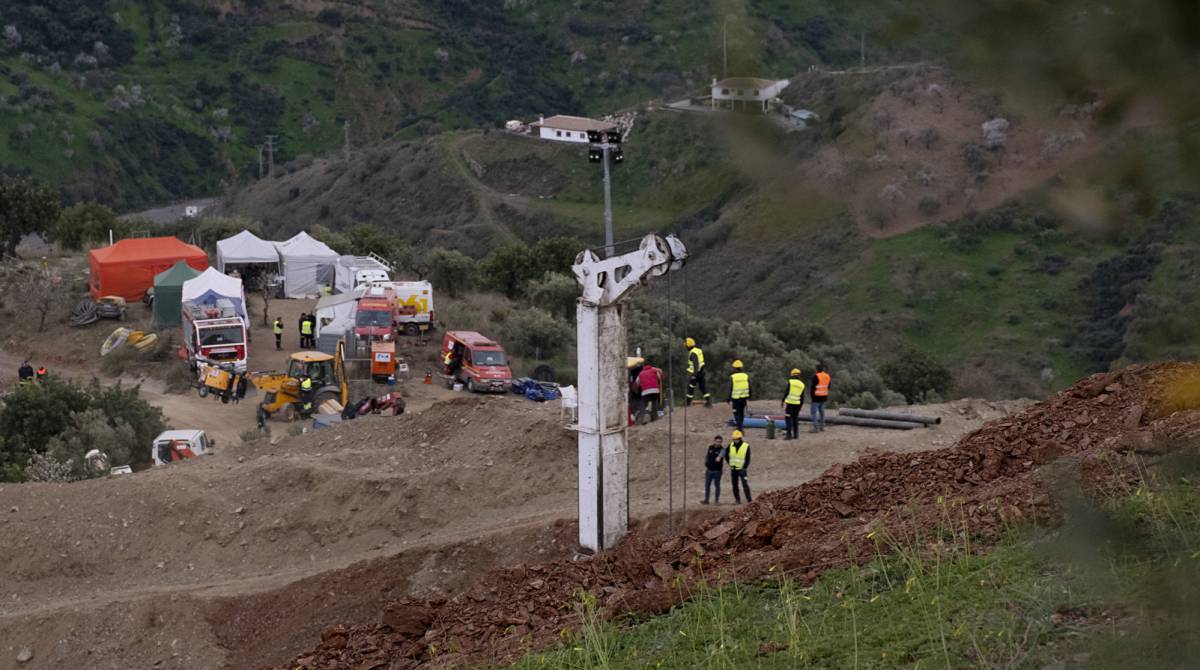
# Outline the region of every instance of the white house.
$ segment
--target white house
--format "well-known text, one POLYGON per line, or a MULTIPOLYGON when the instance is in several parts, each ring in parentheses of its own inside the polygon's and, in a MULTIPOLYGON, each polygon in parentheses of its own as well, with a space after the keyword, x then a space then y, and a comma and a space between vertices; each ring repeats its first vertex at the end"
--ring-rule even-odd
POLYGON ((562 142, 583 143, 588 143, 587 132, 591 130, 605 131, 617 129, 614 124, 588 118, 562 115, 556 115, 549 118, 542 117, 536 122, 531 125, 534 134, 540 138, 562 142))
POLYGON ((724 109, 748 111, 768 111, 772 101, 790 84, 790 80, 772 80, 749 77, 734 77, 718 81, 714 76, 711 88, 711 103, 713 109, 724 109))

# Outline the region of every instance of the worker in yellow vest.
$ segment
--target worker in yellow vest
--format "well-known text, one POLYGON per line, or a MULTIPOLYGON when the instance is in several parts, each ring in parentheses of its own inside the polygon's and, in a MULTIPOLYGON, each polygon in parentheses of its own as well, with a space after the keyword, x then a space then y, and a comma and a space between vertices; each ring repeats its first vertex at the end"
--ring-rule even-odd
POLYGON ((311 377, 306 375, 301 381, 300 386, 300 392, 302 412, 305 415, 311 414, 313 407, 313 383, 311 377))
POLYGON ((824 366, 819 364, 816 368, 816 373, 812 379, 811 402, 810 411, 813 425, 809 432, 822 432, 825 427, 825 403, 828 398, 831 384, 831 377, 825 370, 824 366))
POLYGON ((741 430, 733 430, 732 435, 732 442, 727 446, 725 458, 730 468, 733 493, 736 503, 741 504, 741 499, 739 488, 739 480, 744 491, 747 503, 752 502, 751 490, 748 484, 747 473, 751 460, 750 445, 743 441, 743 434, 741 430))
POLYGON ((730 377, 730 392, 728 400, 733 409, 735 426, 737 430, 742 430, 746 406, 751 396, 751 378, 744 370, 744 366, 741 360, 734 360, 732 364, 733 372, 730 377))
POLYGON ((689 405, 693 402, 696 388, 703 394, 704 403, 706 407, 712 407, 712 402, 710 394, 706 389, 705 376, 705 362, 703 350, 698 347, 694 339, 689 337, 683 342, 688 350, 688 360, 687 371, 689 376, 686 394, 686 400, 689 405))
POLYGON ((313 321, 306 315, 300 323, 300 330, 302 343, 301 348, 310 348, 313 344, 313 321))
POLYGON ((277 317, 273 324, 273 332, 275 340, 276 350, 281 350, 282 336, 284 330, 284 325, 281 317, 277 317))
POLYGON ((795 368, 790 371, 787 391, 781 403, 785 409, 786 440, 793 440, 798 438, 798 418, 803 402, 805 384, 801 380, 802 370, 795 368))

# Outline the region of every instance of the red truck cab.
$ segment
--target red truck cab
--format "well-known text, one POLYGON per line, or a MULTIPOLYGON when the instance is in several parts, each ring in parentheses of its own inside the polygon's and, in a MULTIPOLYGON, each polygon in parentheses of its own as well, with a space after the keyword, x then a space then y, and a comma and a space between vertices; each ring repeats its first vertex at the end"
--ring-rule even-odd
POLYGON ((468 390, 475 392, 506 392, 511 388, 512 376, 505 351, 499 344, 474 331, 447 331, 444 336, 440 354, 446 373, 452 383, 458 381, 464 384, 468 390))
POLYGON ((356 311, 354 332, 358 339, 369 341, 384 340, 393 340, 394 330, 397 314, 397 309, 394 293, 390 288, 380 287, 370 287, 358 301, 356 311))

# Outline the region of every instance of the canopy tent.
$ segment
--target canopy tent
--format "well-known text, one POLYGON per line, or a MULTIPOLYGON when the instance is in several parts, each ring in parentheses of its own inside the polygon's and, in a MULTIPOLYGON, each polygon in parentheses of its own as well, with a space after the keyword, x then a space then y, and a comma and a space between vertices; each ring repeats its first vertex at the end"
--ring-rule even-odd
POLYGON ((177 261, 183 260, 188 266, 201 271, 208 268, 208 256, 201 248, 185 243, 174 237, 124 239, 110 246, 89 251, 90 276, 89 281, 90 294, 95 298, 112 295, 123 297, 128 301, 139 301, 148 289, 153 286, 156 275, 171 268, 177 261))
POLYGON ((349 292, 323 297, 317 302, 313 313, 317 322, 317 335, 320 336, 325 327, 332 327, 338 332, 344 332, 346 328, 344 323, 339 327, 334 325, 345 322, 352 327, 355 318, 358 299, 366 292, 366 287, 359 287, 349 292))
POLYGON ((229 300, 233 305, 237 314, 241 317, 248 329, 250 325, 243 288, 241 280, 221 273, 213 268, 209 268, 202 273, 182 285, 181 302, 189 302, 199 305, 217 306, 217 302, 222 299, 229 300))
POLYGON ((264 240, 247 230, 243 230, 235 235, 217 242, 217 268, 224 274, 227 265, 244 264, 269 264, 278 266, 280 261, 279 254, 274 244, 264 240))
POLYGON ((338 254, 325 244, 303 232, 284 242, 275 242, 274 245, 278 251, 284 282, 285 298, 309 298, 321 296, 323 285, 331 285, 334 281, 334 267, 338 260, 338 254))
POLYGON ((154 299, 153 307, 154 325, 159 326, 179 325, 181 318, 181 304, 183 287, 184 283, 202 274, 181 260, 170 268, 156 275, 154 279, 154 299))

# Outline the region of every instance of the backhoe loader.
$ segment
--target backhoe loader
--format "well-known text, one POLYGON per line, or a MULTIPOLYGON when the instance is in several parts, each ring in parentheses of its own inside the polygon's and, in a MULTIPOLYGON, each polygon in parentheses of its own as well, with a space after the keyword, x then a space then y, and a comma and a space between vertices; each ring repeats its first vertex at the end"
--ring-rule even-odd
POLYGON ((264 392, 264 398, 258 409, 259 424, 263 424, 271 416, 281 412, 286 420, 291 421, 314 414, 327 400, 337 400, 343 408, 348 403, 349 387, 344 364, 344 344, 339 342, 334 356, 316 351, 302 351, 291 354, 287 372, 252 372, 247 377, 254 386, 264 392), (307 399, 301 391, 302 380, 306 377, 312 379, 312 389, 307 399))

